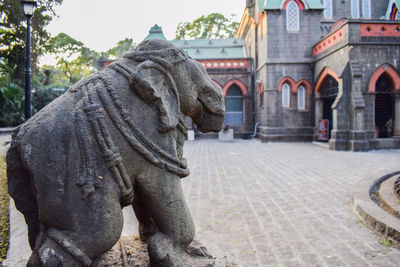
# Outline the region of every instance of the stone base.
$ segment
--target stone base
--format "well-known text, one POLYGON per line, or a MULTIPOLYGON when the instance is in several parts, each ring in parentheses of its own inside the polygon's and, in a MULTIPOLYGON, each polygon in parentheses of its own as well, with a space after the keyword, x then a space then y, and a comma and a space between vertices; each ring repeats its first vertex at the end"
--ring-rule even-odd
POLYGON ((234 140, 234 130, 232 129, 226 129, 228 130, 223 130, 218 133, 218 140, 221 141, 226 142, 230 142, 234 140))
POLYGON ((314 127, 303 127, 295 128, 277 127, 273 127, 259 126, 258 129, 257 137, 261 139, 262 142, 309 142, 313 140, 314 132, 314 127))
MULTIPOLYGON (((150 267, 150 262, 147 250, 147 244, 140 241, 138 236, 131 236, 129 237, 121 237, 120 241, 117 242, 111 250, 107 252, 94 263, 91 267, 101 267, 118 266, 122 267, 126 266, 145 267, 150 267), (121 239, 125 253, 125 256, 123 256, 121 248, 121 239), (125 257, 125 266, 124 263, 124 259, 125 257)), ((220 259, 216 259, 209 256, 207 250, 198 242, 194 240, 188 249, 188 253, 184 259, 184 266, 203 267, 223 266, 230 267, 238 266, 237 264, 231 261, 226 256, 220 259)))
POLYGON ((373 149, 400 149, 400 139, 396 138, 378 138, 369 141, 370 143, 370 148, 373 149))
POLYGON ((353 192, 352 201, 353 208, 355 212, 367 226, 377 233, 381 235, 386 239, 389 239, 396 244, 400 244, 400 222, 399 218, 400 214, 400 204, 399 200, 394 198, 393 193, 393 186, 395 178, 400 174, 400 171, 398 171, 373 180, 366 179, 355 186, 355 191, 353 192))

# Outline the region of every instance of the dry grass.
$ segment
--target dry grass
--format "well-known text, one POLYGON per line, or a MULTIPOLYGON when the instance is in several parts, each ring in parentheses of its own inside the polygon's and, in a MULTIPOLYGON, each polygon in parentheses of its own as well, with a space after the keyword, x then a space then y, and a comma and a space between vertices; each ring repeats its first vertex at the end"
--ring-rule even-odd
POLYGON ((6 168, 6 163, 4 157, 0 156, 0 259, 1 263, 6 257, 6 254, 8 249, 9 239, 9 198, 7 181, 6 168))

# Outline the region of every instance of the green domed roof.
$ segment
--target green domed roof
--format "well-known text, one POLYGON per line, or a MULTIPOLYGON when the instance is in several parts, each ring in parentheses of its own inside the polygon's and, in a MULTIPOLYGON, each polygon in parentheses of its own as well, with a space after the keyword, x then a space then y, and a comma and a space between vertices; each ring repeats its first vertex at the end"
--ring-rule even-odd
POLYGON ((163 33, 162 28, 156 24, 149 30, 149 33, 145 38, 144 40, 153 39, 162 39, 166 40, 166 38, 163 33))

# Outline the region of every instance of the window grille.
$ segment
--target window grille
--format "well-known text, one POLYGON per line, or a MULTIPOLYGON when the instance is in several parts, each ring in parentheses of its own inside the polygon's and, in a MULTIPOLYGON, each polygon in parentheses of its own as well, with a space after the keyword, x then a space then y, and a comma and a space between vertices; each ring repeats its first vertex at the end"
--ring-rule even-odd
POLYGON ((298 89, 297 94, 297 105, 299 110, 305 110, 305 90, 304 86, 300 86, 298 89))
POLYGON ((287 30, 290 31, 299 31, 300 25, 299 27, 300 21, 300 17, 299 8, 296 2, 294 1, 290 1, 287 6, 286 11, 286 16, 287 30))
POLYGON ((371 11, 370 0, 363 0, 363 10, 362 8, 363 12, 363 17, 366 18, 371 18, 371 11))
POLYGON ((329 19, 332 18, 333 14, 332 4, 332 0, 324 0, 324 17, 329 19))
POLYGON ((289 84, 285 83, 284 85, 283 83, 282 90, 282 106, 285 107, 290 107, 290 88, 289 84))
POLYGON ((351 17, 354 18, 359 18, 360 16, 360 5, 359 0, 351 0, 351 17))

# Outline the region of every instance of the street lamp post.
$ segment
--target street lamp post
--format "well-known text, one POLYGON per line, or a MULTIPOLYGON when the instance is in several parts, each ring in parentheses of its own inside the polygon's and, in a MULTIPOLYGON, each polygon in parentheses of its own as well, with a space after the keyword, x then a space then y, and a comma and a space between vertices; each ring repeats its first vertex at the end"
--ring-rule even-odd
POLYGON ((31 116, 31 75, 30 56, 30 52, 31 38, 30 34, 31 22, 31 18, 33 14, 34 9, 37 5, 37 1, 35 0, 22 0, 22 4, 25 16, 26 16, 27 20, 27 24, 26 45, 26 59, 25 82, 25 120, 28 120, 31 116))

